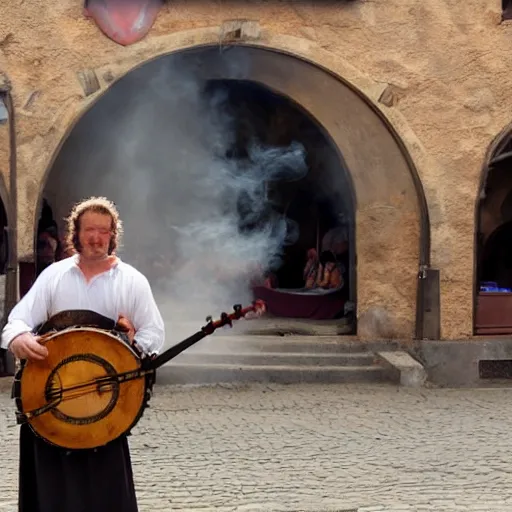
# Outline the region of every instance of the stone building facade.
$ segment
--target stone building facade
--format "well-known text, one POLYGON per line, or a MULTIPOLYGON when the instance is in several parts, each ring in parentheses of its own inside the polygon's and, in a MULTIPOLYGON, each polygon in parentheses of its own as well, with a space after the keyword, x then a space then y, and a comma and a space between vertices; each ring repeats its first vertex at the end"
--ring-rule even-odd
POLYGON ((508 83, 511 60, 512 25, 504 19, 502 0, 455 2, 414 0, 382 2, 359 0, 343 2, 234 2, 216 3, 173 0, 163 5, 151 1, 156 20, 129 41, 106 31, 97 18, 85 17, 81 0, 62 0, 43 7, 29 2, 6 2, 0 18, 0 71, 13 99, 16 140, 16 166, 10 162, 8 123, 0 125, 0 170, 3 177, 1 191, 9 222, 15 222, 17 233, 16 256, 19 262, 33 261, 35 232, 44 188, 51 167, 72 127, 122 77, 158 57, 223 48, 248 52, 252 65, 234 74, 225 60, 205 58, 205 74, 219 78, 252 80, 294 100, 321 124, 339 150, 350 173, 355 207, 355 236, 358 338, 467 340, 475 338, 475 309, 478 297, 476 235, 480 221, 479 207, 489 162, 508 133, 512 109, 508 83), (16 173, 16 180, 10 179, 10 169, 16 173))

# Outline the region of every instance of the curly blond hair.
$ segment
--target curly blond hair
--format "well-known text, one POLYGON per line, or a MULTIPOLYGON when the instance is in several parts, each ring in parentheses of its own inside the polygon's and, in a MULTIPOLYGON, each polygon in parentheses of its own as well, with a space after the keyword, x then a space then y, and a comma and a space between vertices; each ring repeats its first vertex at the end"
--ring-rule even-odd
POLYGON ((104 197, 91 197, 76 204, 72 209, 68 218, 66 219, 67 223, 67 229, 66 244, 69 252, 73 253, 80 252, 81 248, 79 238, 80 219, 85 212, 90 211, 101 214, 108 215, 112 218, 112 231, 108 254, 114 253, 120 244, 123 229, 117 208, 113 202, 104 197))

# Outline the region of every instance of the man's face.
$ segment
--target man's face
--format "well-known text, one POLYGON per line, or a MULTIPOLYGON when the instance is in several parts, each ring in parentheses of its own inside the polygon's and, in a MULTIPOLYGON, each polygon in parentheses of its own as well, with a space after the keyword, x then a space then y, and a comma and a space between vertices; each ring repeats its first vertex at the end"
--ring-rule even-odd
POLYGON ((112 217, 109 215, 88 211, 81 216, 79 223, 79 231, 78 236, 81 247, 80 253, 84 258, 92 260, 98 260, 103 259, 108 255, 108 251, 112 234, 112 217))
POLYGON ((43 263, 51 263, 55 260, 55 256, 57 247, 57 241, 51 236, 46 232, 42 232, 38 238, 37 247, 37 251, 38 259, 43 263))

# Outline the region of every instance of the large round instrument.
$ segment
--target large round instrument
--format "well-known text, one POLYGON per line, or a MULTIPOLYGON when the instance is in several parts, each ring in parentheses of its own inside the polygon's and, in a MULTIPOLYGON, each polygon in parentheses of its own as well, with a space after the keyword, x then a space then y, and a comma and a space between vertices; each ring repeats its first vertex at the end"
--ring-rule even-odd
POLYGON ((14 381, 13 396, 16 402, 18 423, 27 423, 36 434, 50 444, 69 449, 86 449, 101 446, 129 432, 141 417, 149 399, 157 368, 161 366, 220 327, 232 324, 232 320, 240 318, 251 312, 260 313, 265 307, 261 301, 256 301, 253 305, 243 309, 238 305, 230 315, 223 313, 220 319, 214 322, 209 318, 207 323, 201 330, 154 358, 142 358, 115 331, 91 327, 77 326, 67 327, 57 332, 47 331, 40 341, 48 350, 48 357, 41 361, 23 361, 14 381))
POLYGON ((103 445, 129 431, 143 413, 146 396, 146 378, 123 380, 126 374, 141 369, 141 361, 135 351, 119 337, 108 331, 92 328, 69 328, 46 336, 42 341, 48 350, 48 357, 42 361, 24 361, 15 381, 14 392, 20 422, 28 421, 35 433, 50 443, 70 449, 92 448, 103 445))

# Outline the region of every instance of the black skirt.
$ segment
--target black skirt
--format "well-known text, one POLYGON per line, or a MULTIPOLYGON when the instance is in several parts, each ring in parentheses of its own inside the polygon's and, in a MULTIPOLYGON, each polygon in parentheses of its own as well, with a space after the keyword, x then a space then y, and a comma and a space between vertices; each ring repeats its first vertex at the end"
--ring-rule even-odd
POLYGON ((128 441, 125 436, 111 442, 105 446, 98 449, 70 451, 50 445, 35 435, 28 425, 21 425, 20 433, 19 512, 138 512, 128 441))

